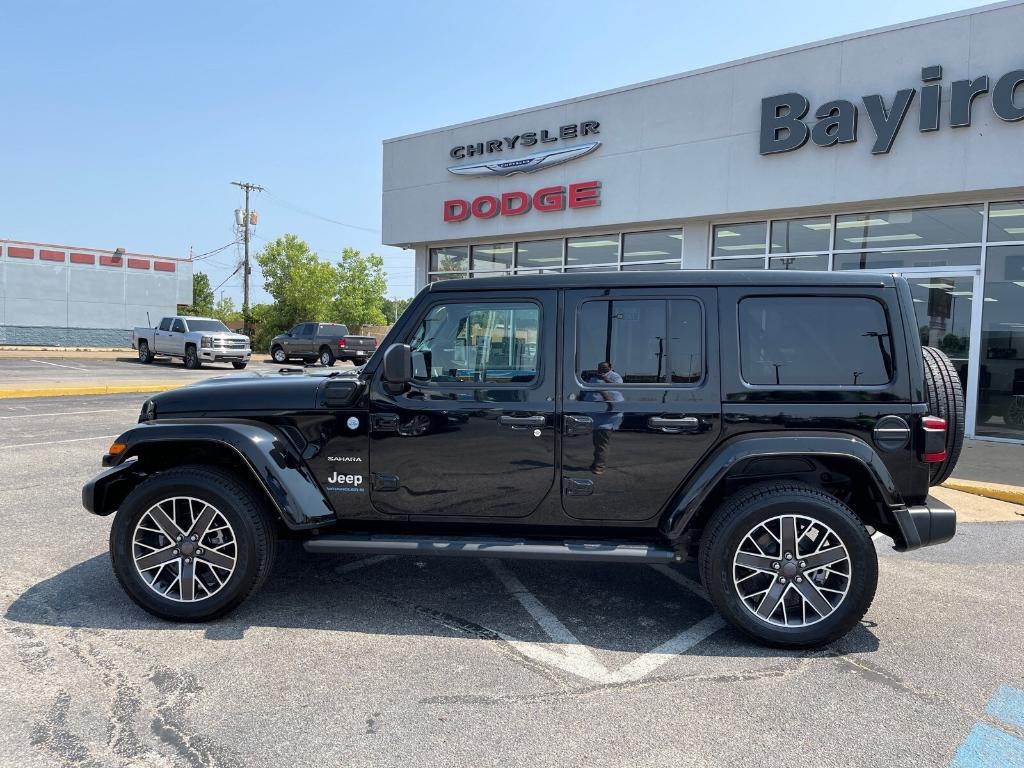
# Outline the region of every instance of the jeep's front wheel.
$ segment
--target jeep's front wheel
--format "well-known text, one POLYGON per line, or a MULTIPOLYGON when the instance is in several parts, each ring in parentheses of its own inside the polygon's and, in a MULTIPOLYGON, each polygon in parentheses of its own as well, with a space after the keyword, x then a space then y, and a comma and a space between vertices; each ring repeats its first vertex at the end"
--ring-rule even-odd
POLYGON ((869 608, 877 585, 877 556, 869 534, 851 509, 834 497, 808 485, 792 482, 777 482, 745 488, 726 500, 709 522, 701 543, 699 561, 702 581, 717 609, 731 625, 764 644, 788 648, 807 648, 823 645, 842 637, 857 624, 869 608))
POLYGON ((175 621, 201 621, 215 618, 230 611, 258 589, 270 572, 276 551, 275 530, 262 500, 244 483, 217 467, 188 466, 154 475, 133 490, 119 508, 111 528, 110 549, 115 575, 131 599, 152 615, 175 621))

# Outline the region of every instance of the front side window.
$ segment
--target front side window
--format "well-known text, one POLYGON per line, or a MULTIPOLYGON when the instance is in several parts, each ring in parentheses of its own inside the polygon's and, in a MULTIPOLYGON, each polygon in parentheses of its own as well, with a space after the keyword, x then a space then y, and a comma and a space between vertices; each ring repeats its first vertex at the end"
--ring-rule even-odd
POLYGON ((171 330, 173 332, 186 333, 186 327, 184 321, 180 319, 176 318, 173 322, 171 330))
POLYGON ((170 318, 163 318, 159 325, 159 330, 166 331, 171 331, 172 319, 170 318))
POLYGON ((894 371, 891 335, 885 311, 881 304, 873 299, 858 297, 812 297, 779 296, 743 299, 739 306, 740 361, 743 380, 749 384, 761 386, 856 387, 885 385, 892 380, 894 371))
POLYGON ((414 380, 421 383, 467 383, 530 384, 537 379, 540 309, 532 303, 453 303, 433 306, 423 320, 411 340, 414 380))
POLYGON ((695 300, 642 299, 638 300, 596 300, 585 302, 579 311, 577 333, 577 376, 583 383, 593 383, 602 363, 609 363, 625 384, 695 384, 701 380, 703 373, 703 337, 701 307, 695 300))

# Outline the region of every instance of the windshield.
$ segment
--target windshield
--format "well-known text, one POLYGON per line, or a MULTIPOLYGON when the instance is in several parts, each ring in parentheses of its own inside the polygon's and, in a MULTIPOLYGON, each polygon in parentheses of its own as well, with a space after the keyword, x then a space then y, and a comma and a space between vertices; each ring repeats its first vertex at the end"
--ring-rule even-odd
POLYGON ((190 331, 199 332, 231 332, 220 320, 193 320, 191 319, 186 321, 190 331))

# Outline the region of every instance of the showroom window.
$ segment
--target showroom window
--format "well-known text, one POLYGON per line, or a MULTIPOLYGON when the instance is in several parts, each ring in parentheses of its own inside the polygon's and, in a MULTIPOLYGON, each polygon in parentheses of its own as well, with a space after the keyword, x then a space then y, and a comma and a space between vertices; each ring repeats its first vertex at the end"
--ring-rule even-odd
POLYGON ((493 243, 482 245, 474 245, 471 249, 471 259, 470 268, 474 276, 485 276, 505 274, 509 274, 512 268, 514 248, 512 243, 493 243))
POLYGON ((678 230, 662 230, 660 231, 628 233, 623 235, 622 246, 622 271, 648 271, 681 268, 682 254, 682 233, 678 230))
POLYGON ((489 276, 508 274, 532 274, 550 272, 598 272, 679 270, 682 266, 683 232, 681 228, 649 231, 615 233, 576 237, 479 244, 429 248, 428 282, 457 278, 489 276))
POLYGON ((619 254, 619 237, 615 235, 599 235, 595 236, 568 238, 566 242, 566 268, 608 266, 616 271, 619 254))
MULTIPOLYGON (((975 434, 983 436, 1024 439, 1024 244, 989 246, 986 256, 980 349, 980 370, 975 434)), ((1007 232, 1005 218, 990 215, 990 234, 994 226, 1003 229, 1001 236, 1016 236, 1016 232, 1007 232)), ((1018 205, 1024 215, 1024 205, 1018 205)))
MULTIPOLYGON (((896 210, 714 225, 709 266, 714 269, 837 270, 881 269, 898 270, 917 268, 967 267, 980 265, 984 209, 983 203, 913 209, 896 210)), ((1006 226, 997 226, 996 236, 1006 238, 1024 238, 1024 205, 1012 203, 992 204, 993 216, 1004 218, 1006 226)), ((993 241, 993 227, 990 223, 989 242, 993 241)))

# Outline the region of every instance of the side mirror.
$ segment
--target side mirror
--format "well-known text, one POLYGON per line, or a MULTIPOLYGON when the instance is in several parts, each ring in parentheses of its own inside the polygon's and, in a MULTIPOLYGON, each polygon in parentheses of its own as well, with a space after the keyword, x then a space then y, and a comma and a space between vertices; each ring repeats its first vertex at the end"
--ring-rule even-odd
POLYGON ((412 366, 411 349, 409 345, 396 343, 389 346, 385 352, 383 360, 382 379, 389 384, 406 385, 412 381, 412 366))

